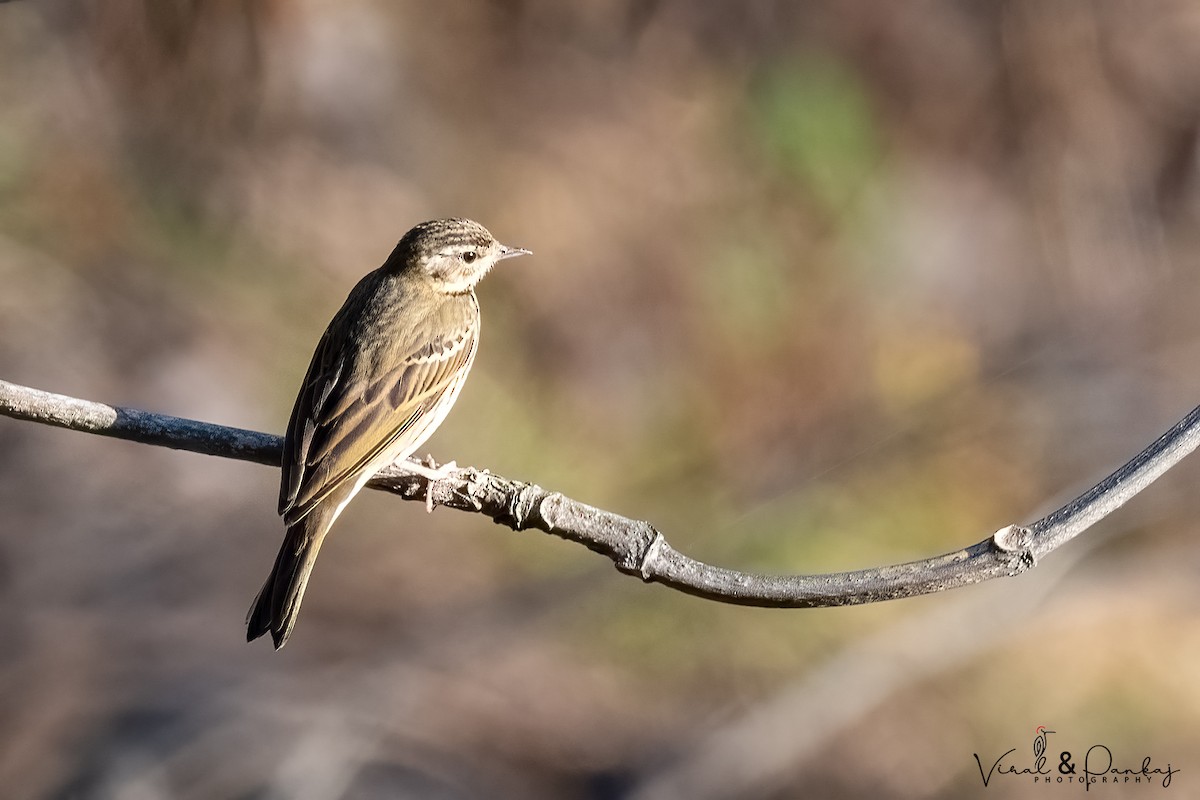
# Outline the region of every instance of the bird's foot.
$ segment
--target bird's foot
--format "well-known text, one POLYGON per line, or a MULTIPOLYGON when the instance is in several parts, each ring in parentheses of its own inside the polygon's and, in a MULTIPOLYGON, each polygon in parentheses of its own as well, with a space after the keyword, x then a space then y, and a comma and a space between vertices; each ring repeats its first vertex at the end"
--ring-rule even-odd
POLYGON ((438 466, 432 456, 428 454, 423 461, 412 459, 405 461, 402 466, 407 471, 421 476, 426 479, 426 508, 428 513, 432 513, 435 505, 432 489, 435 482, 449 477, 460 469, 454 460, 438 466))
POLYGON ((395 465, 408 472, 421 476, 432 482, 447 478, 460 469, 454 460, 441 465, 437 464, 430 455, 423 460, 409 459, 399 462, 395 465))

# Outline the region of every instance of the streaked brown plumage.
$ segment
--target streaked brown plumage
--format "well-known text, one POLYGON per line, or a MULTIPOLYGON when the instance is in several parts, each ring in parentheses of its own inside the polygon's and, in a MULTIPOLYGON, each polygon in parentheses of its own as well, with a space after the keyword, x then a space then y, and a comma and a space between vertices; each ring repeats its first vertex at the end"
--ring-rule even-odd
POLYGON ((529 252, 501 245, 480 224, 459 218, 422 223, 406 233, 383 266, 361 279, 320 339, 294 406, 285 438, 278 509, 288 530, 272 570, 247 616, 247 639, 270 633, 277 649, 285 643, 291 632, 322 540, 345 506, 377 470, 413 453, 435 431, 455 401, 474 360, 480 321, 474 286, 498 260, 529 252))

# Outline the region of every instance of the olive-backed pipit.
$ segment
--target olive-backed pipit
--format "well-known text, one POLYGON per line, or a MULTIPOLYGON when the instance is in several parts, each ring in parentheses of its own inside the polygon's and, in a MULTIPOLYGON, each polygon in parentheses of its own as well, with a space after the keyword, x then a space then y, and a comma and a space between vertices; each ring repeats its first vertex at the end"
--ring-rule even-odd
POLYGON ((247 615, 248 641, 269 632, 279 649, 291 633, 321 542, 345 506, 378 470, 413 453, 434 432, 456 400, 472 364, 477 346, 481 317, 473 287, 498 261, 529 252, 501 245, 483 226, 463 218, 425 222, 407 231, 382 267, 365 276, 353 289, 318 344, 293 409, 284 442, 279 508, 287 533, 271 572, 247 615))

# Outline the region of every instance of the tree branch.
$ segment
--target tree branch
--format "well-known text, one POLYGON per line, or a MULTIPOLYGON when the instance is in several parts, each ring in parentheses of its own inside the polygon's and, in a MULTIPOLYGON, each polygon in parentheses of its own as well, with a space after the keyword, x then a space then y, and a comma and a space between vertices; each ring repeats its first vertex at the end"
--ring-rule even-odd
MULTIPOLYGON (((977 544, 933 558, 863 570, 815 575, 764 575, 739 572, 698 562, 674 550, 652 525, 590 506, 539 487, 468 467, 434 482, 394 465, 378 473, 367 486, 422 501, 483 515, 514 530, 535 529, 577 542, 611 559, 620 571, 705 598, 742 605, 797 608, 860 604, 935 592, 1022 572, 1121 506, 1200 445, 1200 405, 1138 455, 1077 498, 1028 526, 1009 525, 977 544)), ((277 466, 282 452, 282 437, 72 398, 0 381, 0 415, 148 444, 277 466)))

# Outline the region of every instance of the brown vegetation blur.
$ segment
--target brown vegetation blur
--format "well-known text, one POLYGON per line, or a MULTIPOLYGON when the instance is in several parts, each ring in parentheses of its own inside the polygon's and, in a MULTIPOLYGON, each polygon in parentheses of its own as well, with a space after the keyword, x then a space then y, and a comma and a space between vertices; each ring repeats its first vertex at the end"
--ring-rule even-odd
MULTIPOLYGON (((750 571, 821 572, 918 558, 978 541, 1001 526, 1033 519, 1125 460, 1200 401, 1200 235, 1200 8, 1188 2, 822 0, 388 2, 382 0, 0 2, 0 378, 88 398, 278 433, 318 336, 356 279, 379 264, 405 229, 428 217, 468 215, 535 257, 507 263, 481 286, 484 331, 473 377, 430 451, 655 523, 678 549, 710 562, 750 571)), ((1035 727, 1052 728, 1051 754, 1106 743, 1121 766, 1171 762, 1185 795, 1200 775, 1197 462, 1186 462, 1116 515, 1021 578, 914 600, 853 609, 785 611, 732 608, 637 583, 581 547, 365 492, 326 544, 292 642, 282 651, 244 643, 243 616, 279 545, 274 470, 0 420, 0 796, 18 798, 302 798, 963 797, 985 792, 976 765, 1015 747, 1014 765, 1029 766, 1035 727)), ((1002 775, 985 790, 990 798, 1026 796, 1031 780, 1002 775)), ((1104 797, 1163 790, 1118 786, 1104 797)))

